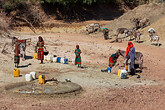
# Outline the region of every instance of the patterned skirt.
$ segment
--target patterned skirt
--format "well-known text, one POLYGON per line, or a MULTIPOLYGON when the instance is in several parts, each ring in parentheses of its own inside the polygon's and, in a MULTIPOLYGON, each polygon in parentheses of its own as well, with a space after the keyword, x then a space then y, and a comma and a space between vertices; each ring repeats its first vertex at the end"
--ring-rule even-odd
POLYGON ((44 60, 44 54, 43 53, 44 49, 43 48, 39 48, 38 51, 38 60, 44 60))
POLYGON ((75 58, 75 65, 79 64, 80 66, 81 64, 81 57, 79 56, 75 58))

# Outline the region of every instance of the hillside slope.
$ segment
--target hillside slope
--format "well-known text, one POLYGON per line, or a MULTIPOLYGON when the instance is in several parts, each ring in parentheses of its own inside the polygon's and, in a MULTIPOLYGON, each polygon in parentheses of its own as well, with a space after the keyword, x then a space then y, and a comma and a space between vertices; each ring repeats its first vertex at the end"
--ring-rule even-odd
POLYGON ((150 27, 151 29, 151 27, 155 29, 157 35, 161 37, 160 38, 161 40, 165 40, 165 34, 164 36, 165 32, 165 29, 164 31, 165 27, 165 21, 164 23, 165 19, 165 16, 161 18, 149 26, 143 29, 142 30, 144 35, 147 35, 149 33, 147 32, 150 27))
POLYGON ((129 11, 117 19, 116 19, 111 22, 110 23, 110 24, 103 26, 106 27, 112 30, 112 32, 110 34, 112 35, 116 33, 117 28, 123 27, 126 28, 131 28, 133 27, 130 21, 130 19, 138 17, 144 18, 145 17, 150 19, 151 23, 151 24, 155 22, 162 17, 165 16, 165 8, 164 4, 151 4, 147 5, 141 5, 132 10, 129 11))

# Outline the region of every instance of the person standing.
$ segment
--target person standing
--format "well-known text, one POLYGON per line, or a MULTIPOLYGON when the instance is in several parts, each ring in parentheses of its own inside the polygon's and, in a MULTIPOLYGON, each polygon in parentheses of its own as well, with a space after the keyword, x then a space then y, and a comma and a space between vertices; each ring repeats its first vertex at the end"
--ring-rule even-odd
POLYGON ((132 42, 130 41, 129 40, 128 45, 126 51, 126 65, 128 65, 128 73, 130 73, 130 75, 134 75, 135 73, 134 63, 136 58, 136 53, 135 48, 132 42))
POLYGON ((43 51, 44 53, 44 47, 46 50, 46 47, 44 45, 44 41, 42 37, 40 35, 38 38, 39 41, 37 42, 38 52, 38 60, 41 60, 41 63, 39 64, 43 64, 44 56, 43 51))
POLYGON ((79 50, 79 45, 76 45, 76 47, 75 52, 74 52, 76 56, 75 61, 75 65, 78 65, 78 67, 81 67, 81 58, 80 54, 82 53, 80 49, 79 50))
POLYGON ((15 68, 16 67, 17 67, 17 69, 20 61, 20 57, 19 54, 20 52, 19 43, 20 42, 16 41, 15 46, 14 54, 15 52, 14 57, 15 68))

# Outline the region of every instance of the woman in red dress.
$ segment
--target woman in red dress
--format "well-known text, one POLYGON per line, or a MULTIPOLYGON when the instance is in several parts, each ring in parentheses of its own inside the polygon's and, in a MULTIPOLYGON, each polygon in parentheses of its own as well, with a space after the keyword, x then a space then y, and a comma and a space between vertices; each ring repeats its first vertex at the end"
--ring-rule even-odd
POLYGON ((39 41, 37 42, 38 52, 38 60, 41 60, 41 63, 39 64, 43 64, 44 56, 43 51, 44 53, 44 47, 46 50, 46 47, 44 45, 44 41, 42 37, 40 35, 38 38, 39 41))

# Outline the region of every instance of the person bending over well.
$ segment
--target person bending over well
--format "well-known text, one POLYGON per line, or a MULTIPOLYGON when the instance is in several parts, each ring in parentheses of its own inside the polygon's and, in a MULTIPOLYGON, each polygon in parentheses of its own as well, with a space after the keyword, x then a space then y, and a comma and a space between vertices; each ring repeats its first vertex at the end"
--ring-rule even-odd
MULTIPOLYGON (((119 49, 115 54, 113 54, 109 57, 109 61, 110 73, 112 68, 113 67, 114 67, 117 62, 118 57, 121 55, 123 56, 120 51, 119 49)), ((100 70, 103 72, 107 71, 107 69, 105 70, 100 70)))
POLYGON ((113 67, 114 67, 117 62, 117 60, 120 55, 122 55, 119 49, 115 54, 113 54, 109 57, 109 61, 110 73, 112 68, 113 67))

